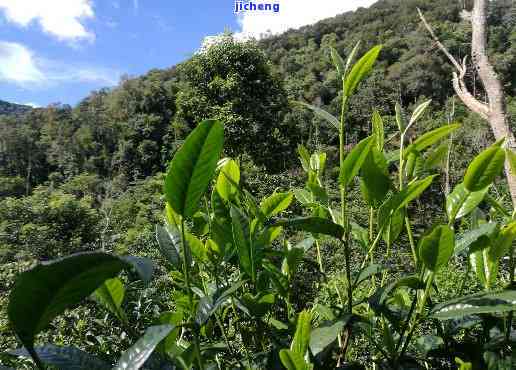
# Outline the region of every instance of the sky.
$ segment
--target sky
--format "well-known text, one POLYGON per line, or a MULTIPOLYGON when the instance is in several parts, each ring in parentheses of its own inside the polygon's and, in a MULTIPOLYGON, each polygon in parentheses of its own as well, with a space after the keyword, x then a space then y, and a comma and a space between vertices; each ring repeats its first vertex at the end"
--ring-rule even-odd
POLYGON ((266 34, 275 34, 315 22, 354 9, 371 5, 375 0, 253 0, 257 4, 279 4, 279 11, 245 11, 235 14, 235 0, 49 0, 0 0, 0 100, 39 106, 57 103, 75 105, 93 90, 115 86, 123 75, 138 76, 153 68, 167 68, 192 56, 200 47, 205 37, 219 34, 229 29, 239 38, 262 37, 266 34))

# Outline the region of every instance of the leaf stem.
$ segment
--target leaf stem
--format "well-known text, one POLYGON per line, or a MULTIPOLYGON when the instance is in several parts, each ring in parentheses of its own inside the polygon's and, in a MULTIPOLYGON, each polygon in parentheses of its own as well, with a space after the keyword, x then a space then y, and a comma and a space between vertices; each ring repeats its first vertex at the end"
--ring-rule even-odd
MULTIPOLYGON (((187 250, 185 232, 185 222, 183 216, 181 219, 181 233, 182 241, 183 263, 183 271, 185 279, 185 283, 189 299, 190 309, 193 309, 193 293, 191 289, 189 271, 189 264, 187 256, 187 250)), ((198 325, 194 325, 193 336, 194 334, 194 345, 196 356, 198 361, 199 369, 202 370, 204 369, 199 346, 199 340, 198 325)))

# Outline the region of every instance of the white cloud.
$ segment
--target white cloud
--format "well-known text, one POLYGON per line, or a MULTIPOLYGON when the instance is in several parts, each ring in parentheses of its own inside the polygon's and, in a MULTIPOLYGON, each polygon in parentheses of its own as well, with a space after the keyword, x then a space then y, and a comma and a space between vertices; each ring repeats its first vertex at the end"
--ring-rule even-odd
POLYGON ((263 35, 270 33, 277 34, 286 31, 291 28, 298 28, 302 26, 315 23, 320 20, 334 16, 361 7, 366 7, 371 5, 378 0, 271 0, 252 0, 257 4, 262 3, 280 3, 280 9, 278 13, 270 12, 258 12, 250 11, 238 14, 238 21, 241 26, 241 32, 236 35, 237 38, 245 38, 249 36, 259 38, 263 35))
POLYGON ((74 41, 82 39, 93 41, 95 37, 93 33, 87 30, 83 24, 83 21, 89 18, 94 18, 94 13, 91 0, 0 0, 0 10, 3 11, 7 20, 22 26, 26 27, 33 22, 37 22, 42 27, 43 31, 61 40, 74 41))
POLYGON ((21 44, 9 42, 0 41, 0 82, 12 83, 26 89, 42 88, 50 85, 81 82, 96 83, 102 85, 112 86, 117 84, 121 73, 113 69, 87 66, 79 64, 58 62, 38 57, 30 50, 21 44))
POLYGON ((40 81, 43 81, 45 77, 38 67, 35 62, 33 53, 22 45, 16 43, 4 42, 0 42, 0 81, 14 81, 19 84, 23 85, 40 81))

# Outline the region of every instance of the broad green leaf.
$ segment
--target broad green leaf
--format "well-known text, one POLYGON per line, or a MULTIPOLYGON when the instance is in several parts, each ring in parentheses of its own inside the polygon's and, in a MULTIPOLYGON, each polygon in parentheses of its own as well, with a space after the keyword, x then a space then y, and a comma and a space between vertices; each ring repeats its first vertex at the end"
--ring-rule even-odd
POLYGON ((335 128, 338 131, 340 131, 340 121, 334 116, 330 113, 322 109, 312 105, 299 101, 297 103, 309 109, 314 112, 317 116, 325 121, 335 128))
POLYGON ((367 156, 360 170, 360 186, 362 194, 368 205, 377 208, 385 198, 392 185, 389 175, 387 163, 383 154, 375 147, 373 147, 367 156))
POLYGON ((48 262, 43 262, 31 269, 19 275, 9 296, 8 317, 14 331, 27 349, 32 350, 35 336, 41 331, 46 328, 51 321, 66 310, 78 304, 93 293, 105 280, 113 278, 123 270, 134 270, 141 272, 141 266, 135 265, 135 260, 117 257, 106 253, 96 252, 92 253, 81 253, 48 262), (37 297, 37 304, 35 304, 34 298, 37 297))
POLYGON ((380 52, 382 48, 382 45, 377 45, 371 49, 358 60, 353 66, 350 72, 346 77, 344 85, 344 95, 349 98, 351 96, 352 96, 355 90, 363 79, 368 75, 377 59, 380 52))
POLYGON ((440 304, 436 306, 431 310, 430 315, 431 317, 443 320, 462 317, 470 315, 500 313, 516 310, 516 290, 503 290, 505 291, 493 292, 482 292, 454 299, 440 304))
POLYGON ((344 187, 347 187, 353 179, 359 172, 371 149, 374 143, 374 137, 370 136, 369 137, 359 142, 351 151, 346 157, 340 170, 339 180, 339 184, 344 187))
POLYGON ((280 213, 289 207, 293 199, 293 195, 290 191, 285 193, 276 193, 263 200, 260 205, 260 209, 264 216, 267 218, 271 217, 280 213))
POLYGON ((181 264, 180 252, 181 248, 181 237, 179 232, 174 226, 168 225, 164 227, 156 224, 156 237, 161 254, 166 258, 168 262, 172 264, 175 268, 179 268, 181 264))
MULTIPOLYGON (((37 347, 34 349, 40 359, 44 364, 52 366, 59 369, 72 370, 111 370, 111 365, 93 355, 74 347, 62 347, 48 344, 41 347, 37 347)), ((15 356, 30 358, 31 356, 25 348, 14 350, 8 353, 15 356)))
POLYGON ((234 243, 237 249, 239 258, 240 265, 243 271, 247 273, 254 282, 255 277, 254 258, 252 246, 250 240, 249 221, 245 215, 240 210, 235 207, 231 207, 232 231, 234 243))
POLYGON ((292 228, 296 230, 309 232, 315 234, 323 234, 327 235, 332 236, 338 239, 341 239, 344 233, 344 230, 342 226, 334 223, 330 220, 318 217, 302 217, 298 218, 285 220, 280 220, 276 222, 276 225, 288 227, 292 228))
POLYGON ((413 200, 419 197, 431 184, 436 175, 432 175, 420 180, 416 180, 411 183, 400 192, 392 194, 382 205, 379 209, 378 214, 378 225, 380 230, 387 226, 391 216, 397 211, 402 208, 404 208, 413 200))
POLYGON ((346 66, 344 61, 338 52, 334 47, 330 47, 330 53, 332 61, 337 71, 338 75, 341 79, 345 77, 346 70, 346 66))
POLYGON ((407 156, 410 152, 414 151, 419 152, 423 152, 427 148, 431 146, 450 134, 452 132, 456 130, 462 126, 459 124, 451 124, 444 126, 440 127, 424 134, 415 140, 404 152, 404 156, 407 156))
POLYGON ((372 129, 373 135, 375 139, 376 145, 376 147, 381 154, 383 152, 384 144, 384 125, 383 120, 378 111, 374 109, 372 117, 372 129))
POLYGON ((472 192, 478 191, 483 189, 490 185, 503 169, 505 158, 505 151, 501 148, 497 146, 492 146, 479 154, 469 165, 464 177, 464 185, 466 189, 472 192))
POLYGON ((227 201, 234 197, 238 190, 235 186, 235 184, 238 185, 240 181, 240 172, 238 164, 233 160, 228 160, 225 164, 220 170, 219 175, 217 179, 216 186, 217 191, 221 198, 227 201))
POLYGON ((310 349, 313 355, 316 356, 323 351, 330 345, 336 341, 338 336, 342 331, 348 322, 349 320, 349 316, 336 320, 329 322, 324 323, 318 327, 312 330, 310 338, 310 349))
POLYGON ((280 359, 283 365, 288 370, 309 370, 308 364, 304 361, 304 357, 290 350, 286 349, 281 349, 279 355, 280 355, 280 359))
POLYGON ((93 294, 94 299, 112 313, 120 320, 125 323, 127 320, 125 313, 121 307, 124 297, 125 293, 125 289, 122 281, 118 278, 113 278, 105 281, 93 294))
POLYGON ((414 110, 409 122, 409 126, 410 126, 417 121, 424 112, 428 106, 429 106, 432 101, 433 100, 429 100, 422 103, 418 106, 417 106, 415 110, 414 110))
POLYGON ((220 122, 213 120, 206 120, 199 124, 187 138, 182 146, 175 155, 170 164, 165 181, 165 191, 166 199, 175 212, 186 218, 192 217, 196 212, 199 206, 199 202, 203 194, 206 190, 215 172, 223 145, 224 139, 224 128, 220 122))
POLYGON ((497 227, 497 224, 494 222, 488 222, 490 223, 485 223, 476 228, 465 233, 460 236, 460 239, 457 239, 455 243, 455 249, 454 254, 457 255, 463 254, 463 253, 468 251, 471 244, 475 242, 482 236, 489 236, 493 234, 497 227))
POLYGON ((466 216, 476 208, 483 200, 486 194, 489 190, 489 186, 478 191, 471 192, 466 189, 463 183, 459 183, 454 189, 446 198, 446 209, 449 220, 454 220, 466 216))
POLYGON ((305 310, 298 315, 296 331, 293 338, 290 349, 294 352, 304 357, 307 351, 310 340, 311 326, 312 315, 309 311, 305 310))
POLYGON ((455 240, 453 229, 446 225, 441 225, 433 229, 433 231, 421 239, 419 245, 419 256, 428 270, 435 272, 440 268, 446 265, 453 253, 455 240))
POLYGON ((147 329, 143 337, 140 338, 133 346, 123 353, 113 370, 136 370, 140 369, 151 355, 156 347, 174 328, 172 325, 161 325, 159 326, 152 326, 147 329))

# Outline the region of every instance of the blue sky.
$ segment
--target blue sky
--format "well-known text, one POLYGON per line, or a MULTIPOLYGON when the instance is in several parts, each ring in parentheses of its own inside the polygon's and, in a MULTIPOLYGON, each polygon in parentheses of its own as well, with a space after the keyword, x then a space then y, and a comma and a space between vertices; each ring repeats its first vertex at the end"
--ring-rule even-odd
POLYGON ((374 0, 270 0, 255 0, 261 2, 281 3, 280 12, 276 14, 251 12, 235 15, 234 0, 200 0, 196 1, 168 0, 0 0, 0 100, 43 106, 59 102, 74 105, 94 89, 116 85, 123 74, 137 76, 151 69, 168 67, 188 58, 198 49, 206 36, 219 34, 228 28, 242 36, 260 37, 265 33, 278 33, 290 28, 294 28, 362 6, 369 6, 374 0))

